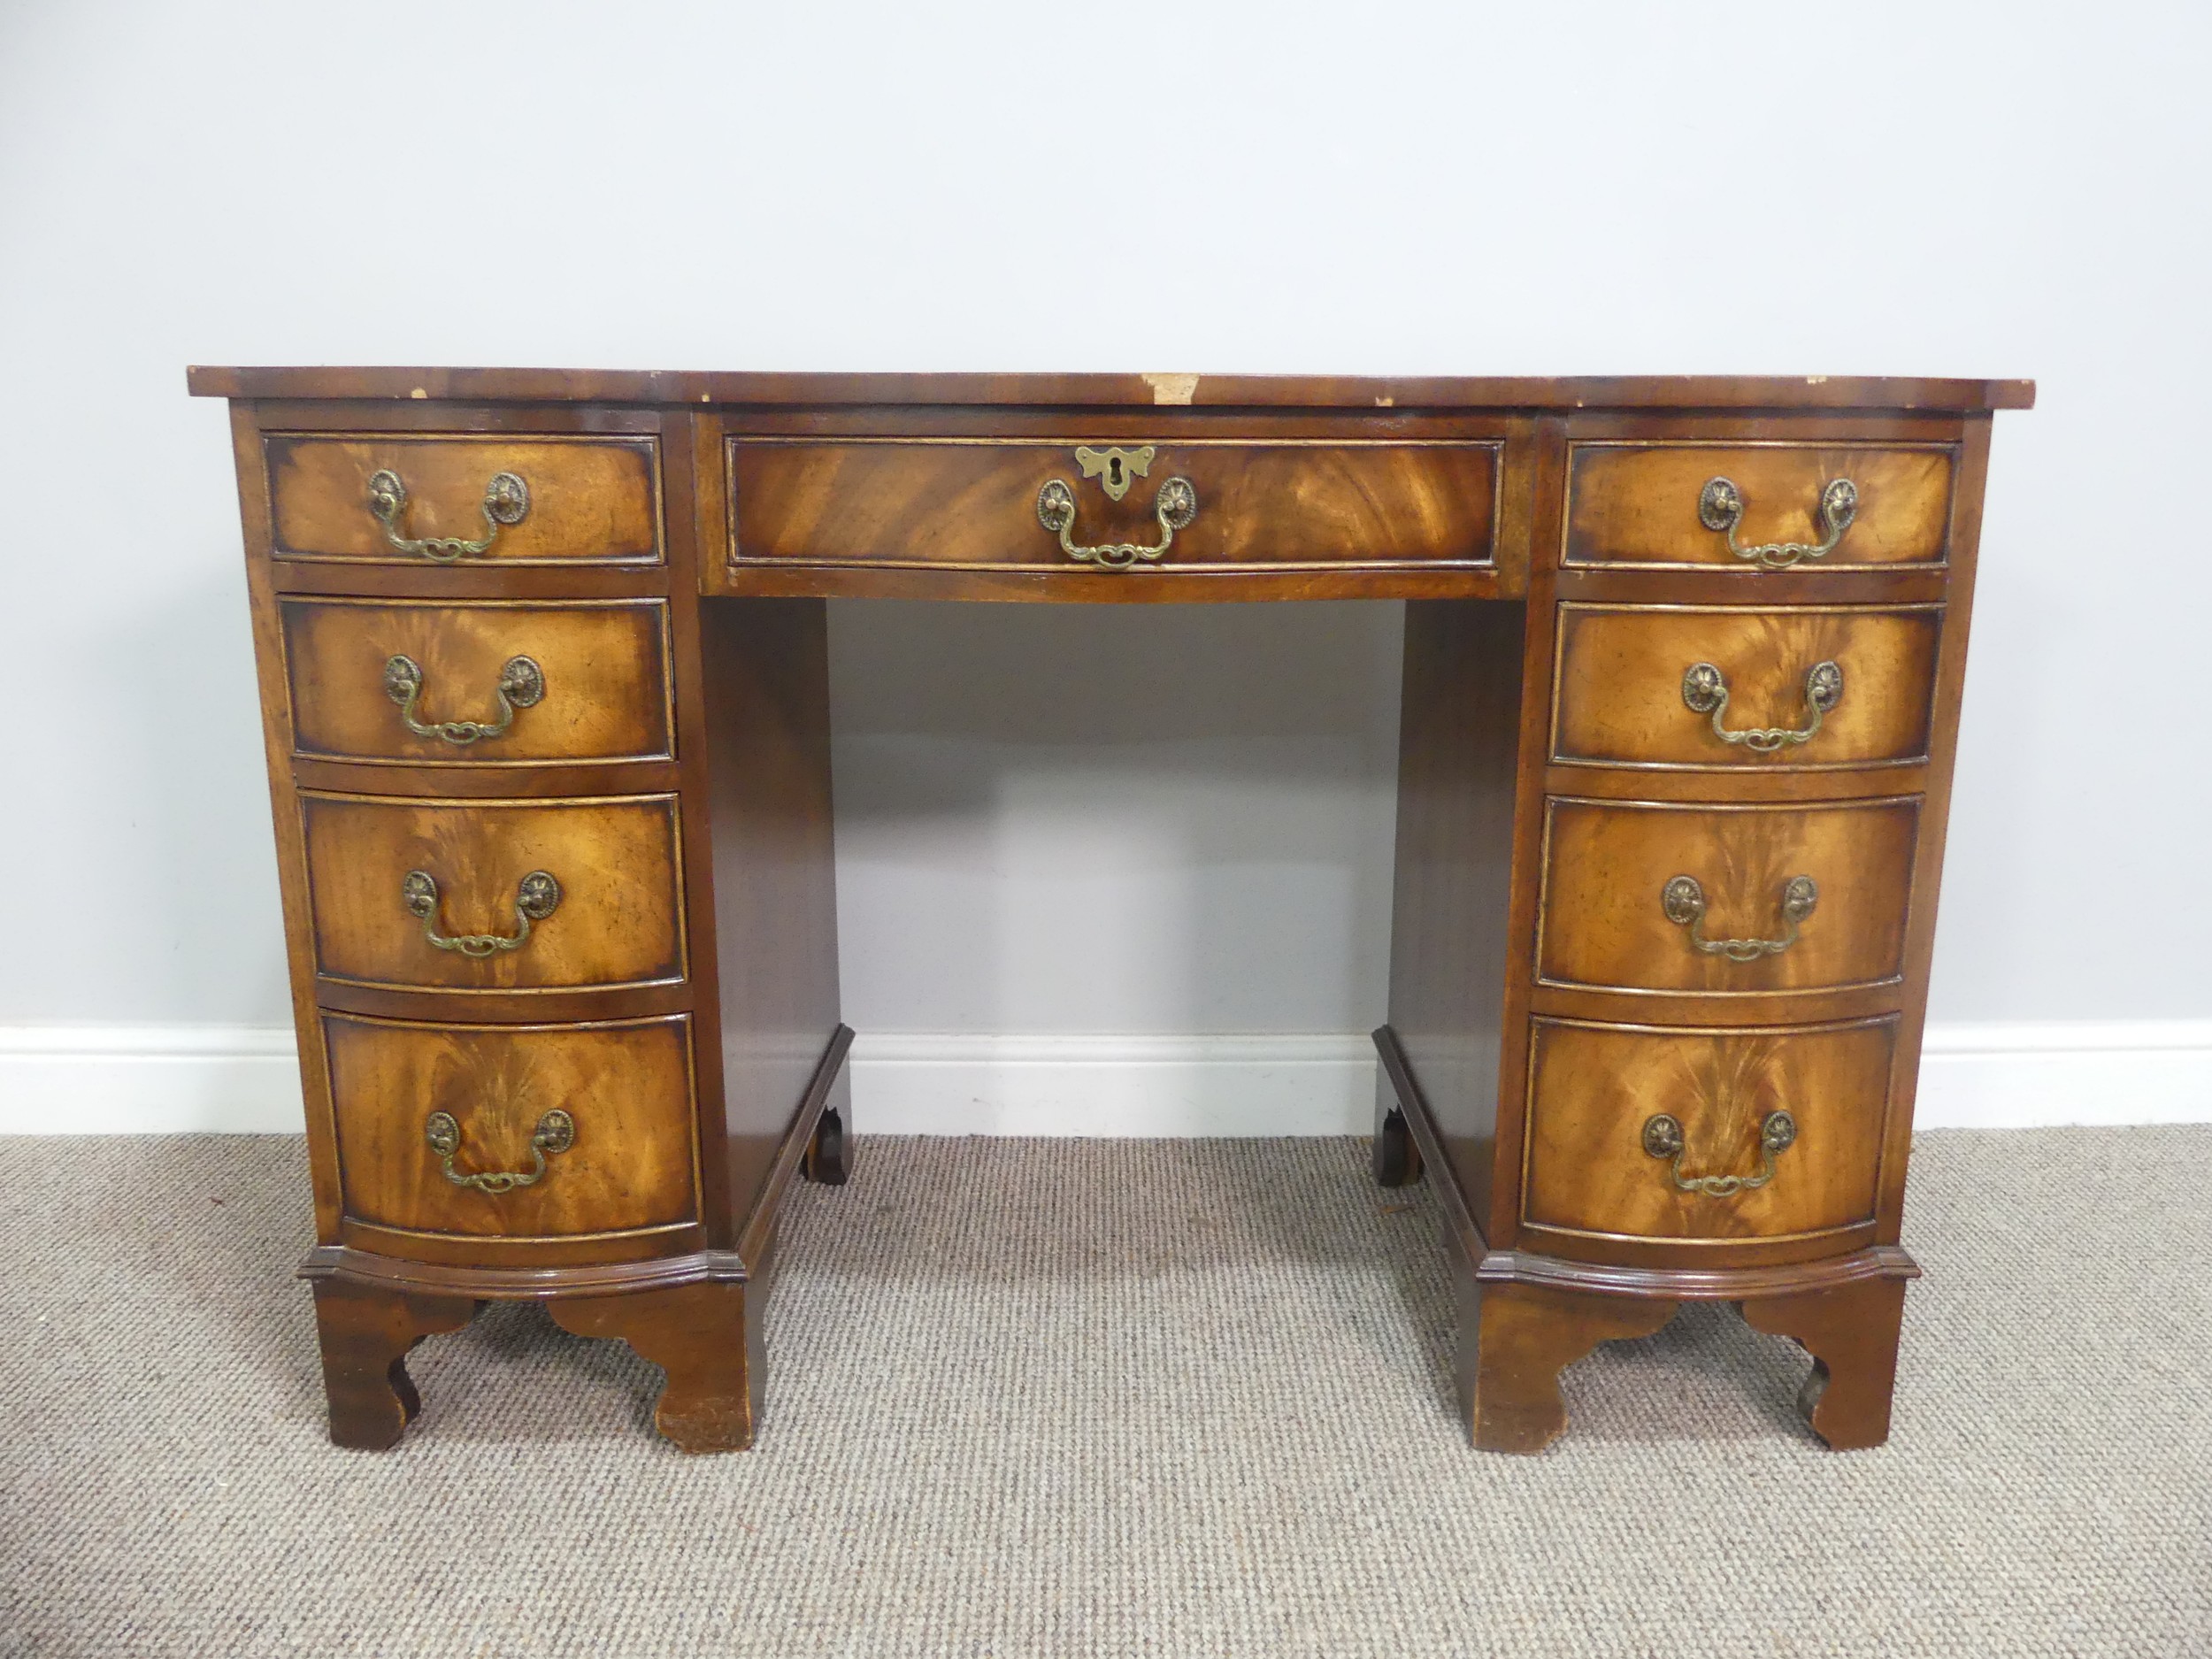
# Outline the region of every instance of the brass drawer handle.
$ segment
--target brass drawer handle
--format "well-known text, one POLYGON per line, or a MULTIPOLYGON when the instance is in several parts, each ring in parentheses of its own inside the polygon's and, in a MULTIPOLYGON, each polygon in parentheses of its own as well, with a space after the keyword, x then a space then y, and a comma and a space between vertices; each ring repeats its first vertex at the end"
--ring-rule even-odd
POLYGON ((1714 1197, 1726 1197, 1763 1187, 1774 1178, 1777 1156, 1795 1143, 1798 1132, 1793 1116, 1786 1110, 1770 1111, 1762 1120, 1759 1138, 1763 1160, 1759 1173, 1750 1176, 1719 1175, 1697 1177, 1685 1176, 1680 1166, 1686 1146, 1682 1125, 1673 1116, 1663 1113, 1649 1118, 1642 1127, 1643 1150, 1655 1158, 1670 1160, 1670 1176, 1676 1189, 1714 1197))
POLYGON ((407 489, 396 472, 381 468, 368 480, 368 506, 383 527, 389 545, 400 552, 426 557, 438 562, 450 562, 461 557, 480 555, 490 549, 501 528, 517 524, 527 515, 530 494, 524 480, 513 472, 501 472, 488 481, 481 506, 488 531, 480 541, 450 537, 411 538, 401 534, 398 521, 407 501, 407 489))
POLYGON ((1738 542, 1736 534, 1744 509, 1744 499, 1737 486, 1725 477, 1715 477, 1703 485, 1698 503, 1699 518, 1708 529, 1725 534, 1729 549, 1738 557, 1769 569, 1786 569, 1803 560, 1818 559, 1833 550, 1855 518, 1859 502, 1855 486, 1847 479, 1835 479, 1824 485, 1816 506, 1816 518, 1824 537, 1820 543, 1776 542, 1745 547, 1738 542))
POLYGON ((464 720, 424 722, 417 715, 424 682, 423 671, 405 654, 388 657, 383 673, 383 688, 389 698, 399 706, 403 723, 411 733, 419 737, 434 737, 458 747, 507 733, 518 709, 535 706, 545 695, 545 679, 540 665, 525 655, 511 658, 503 666, 494 691, 500 714, 491 722, 464 720))
POLYGON ((1809 715, 1806 725, 1794 728, 1728 728, 1723 724, 1731 692, 1721 669, 1709 663, 1695 663, 1684 672, 1681 696, 1693 712, 1710 715, 1712 731, 1723 742, 1747 748, 1758 754, 1769 754, 1808 741, 1820 731, 1824 717, 1839 704, 1843 692, 1843 678, 1839 664, 1831 659, 1815 664, 1805 676, 1802 695, 1809 715))
POLYGON ((1664 885, 1662 895, 1663 910, 1669 921, 1687 929, 1689 942, 1700 953, 1724 956, 1732 962, 1746 963, 1784 951, 1798 940, 1800 925, 1813 913, 1818 900, 1817 886, 1809 875, 1793 876, 1784 885, 1780 904, 1786 929, 1778 939, 1709 940, 1700 931, 1707 905, 1701 884, 1687 874, 1672 877, 1664 885))
POLYGON ((518 949, 530 938, 534 922, 543 920, 553 913, 563 894, 553 874, 542 870, 531 872, 519 880, 514 904, 518 930, 513 934, 443 935, 438 931, 439 890, 435 879, 426 872, 412 869, 403 879, 402 898, 404 908, 422 922, 424 936, 432 946, 477 960, 518 949))
MULTIPOLYGON (((1176 476, 1163 480, 1156 498, 1155 515, 1162 532, 1156 544, 1124 543, 1082 547, 1071 540, 1077 509, 1073 488, 1063 479, 1051 479, 1040 490, 1036 509, 1039 520, 1048 531, 1056 534, 1062 550, 1071 558, 1113 570, 1127 570, 1139 561, 1156 562, 1170 550, 1175 533, 1193 522, 1199 505, 1194 487, 1187 478, 1176 476)), ((1098 477, 1109 497, 1118 501, 1126 494, 1133 478, 1145 475, 1156 450, 1148 444, 1137 450, 1077 449, 1074 456, 1084 477, 1098 477)))
POLYGON ((534 1185, 547 1173, 549 1156, 565 1152, 574 1143, 575 1125, 571 1114, 557 1109, 545 1112, 537 1122, 530 1144, 534 1166, 528 1171, 485 1171, 465 1174, 456 1171, 453 1161, 461 1141, 460 1127, 453 1115, 442 1110, 432 1111, 426 1119, 426 1140, 438 1157, 445 1178, 455 1185, 493 1194, 534 1185))

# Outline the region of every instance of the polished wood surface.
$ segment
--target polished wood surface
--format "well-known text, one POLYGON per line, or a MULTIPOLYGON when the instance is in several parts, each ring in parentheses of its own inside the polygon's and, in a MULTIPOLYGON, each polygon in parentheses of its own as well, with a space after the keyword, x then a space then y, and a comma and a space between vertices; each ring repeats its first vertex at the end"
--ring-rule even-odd
POLYGON ((1379 1179, 1434 1181, 1461 1283, 1461 1400, 1478 1445, 1530 1451, 1564 1425, 1557 1372, 1597 1343, 1657 1329, 1682 1300, 1727 1300, 1811 1351, 1814 1428, 1839 1447, 1885 1434, 1903 1283, 1917 1271, 1898 1244, 1992 411, 2031 403, 2027 382, 1729 377, 1541 380, 1202 376, 731 375, 483 370, 194 370, 195 391, 234 397, 233 431, 317 1202, 316 1285, 335 1439, 388 1445, 413 1406, 403 1353, 488 1297, 544 1297, 572 1330, 626 1340, 670 1372, 658 1422, 691 1450, 750 1444, 764 1400, 761 1337, 780 1203, 794 1179, 841 1181, 853 1164, 850 1032, 839 1018, 826 598, 849 596, 1100 603, 1393 597, 1408 606, 1391 992, 1377 1109, 1379 1179), (1069 556, 1037 518, 1038 489, 1056 476, 1073 492, 1075 543, 1155 541, 1160 484, 1189 478, 1199 508, 1158 564, 1117 572, 1069 556), (1744 498, 1738 542, 1817 541, 1821 486, 1847 477, 1858 508, 1832 550, 1778 570, 1740 558, 1697 511, 1706 480, 1726 476, 1744 498), (396 894, 408 869, 434 877, 443 933, 509 934, 519 876, 549 870, 564 897, 518 951, 440 952, 396 894), (406 480, 401 534, 480 540, 491 473, 526 479, 529 512, 449 562, 391 549, 367 497, 377 468, 406 480), (1807 672, 1832 661, 1843 685, 1808 742, 1729 743, 1684 695, 1685 670, 1709 662, 1727 684, 1724 732, 1808 726, 1807 672), (499 733, 411 733, 384 685, 393 656, 419 665, 418 722, 498 722, 501 669, 526 655, 547 689, 499 733), (1660 899, 1674 875, 1699 882, 1703 939, 1779 939, 1782 884, 1809 875, 1819 896, 1780 951, 1700 952, 1660 899), (455 1173, 533 1173, 532 1133, 557 1106, 577 1128, 527 1184, 449 1180, 426 1133, 432 1110, 453 1113, 455 1173), (1118 501, 1073 452, 1149 446, 1154 457, 1118 501), (1780 1110, 1798 1131, 1765 1174, 1761 1125, 1780 1110), (1680 1122, 1679 1160, 1645 1150, 1655 1112, 1680 1122))
POLYGON ((663 761, 674 755, 666 600, 557 603, 301 598, 279 602, 296 755, 316 758, 442 767, 511 766, 584 761, 663 761), (496 691, 505 664, 524 656, 540 670, 544 695, 534 703, 516 709, 505 732, 463 743, 411 732, 385 686, 387 663, 405 655, 422 673, 416 721, 497 723, 496 691))
POLYGON ((1548 807, 1538 961, 1540 982, 1633 992, 1680 991, 1716 995, 1819 991, 1900 981, 1920 803, 1916 796, 1828 805, 1697 805, 1555 798, 1548 807), (1816 884, 1816 902, 1784 949, 1743 960, 1695 948, 1692 929, 1670 918, 1662 902, 1669 881, 1686 874, 1698 883, 1705 907, 1694 930, 1704 941, 1777 942, 1791 937, 1784 895, 1792 879, 1807 875, 1816 884))
POLYGON ((467 803, 305 793, 301 798, 319 975, 354 984, 468 991, 609 987, 677 982, 686 976, 676 797, 652 795, 579 801, 475 801, 467 803), (433 945, 403 897, 406 878, 417 870, 432 877, 438 892, 433 922, 442 936, 517 937, 518 884, 531 872, 545 871, 558 882, 558 902, 514 948, 477 956, 433 945))
POLYGON ((1039 493, 1055 478, 1071 489, 1077 510, 1069 534, 1076 545, 1161 543, 1156 502, 1168 479, 1187 478, 1196 491, 1197 512, 1156 563, 1141 562, 1126 574, 1140 579, 1192 567, 1492 562, 1500 448, 1496 443, 1189 441, 1156 444, 1145 474, 1121 477, 1122 499, 1110 497, 1106 473, 1087 478, 1074 452, 1091 441, 1078 428, 1063 439, 1004 442, 855 438, 838 442, 733 439, 728 445, 734 561, 1064 570, 1071 561, 1038 516, 1039 493))
POLYGON ((1890 377, 1663 375, 1539 377, 1390 377, 1185 373, 872 373, 584 370, 480 367, 282 366, 194 365, 187 371, 191 395, 234 398, 472 401, 664 405, 870 406, 1276 407, 1387 411, 1394 408, 1750 410, 1921 410, 1959 413, 2033 406, 2033 380, 1890 377))
POLYGON ((331 1276, 314 1281, 316 1315, 333 1443, 352 1449, 380 1450, 397 1443, 408 1422, 421 1412, 421 1398, 404 1364, 406 1356, 428 1336, 460 1329, 472 1320, 480 1305, 475 1299, 382 1291, 331 1276))
POLYGON ((1482 1449, 1526 1455, 1540 1451, 1567 1428, 1567 1413, 1558 1374, 1604 1342, 1650 1336, 1671 1322, 1678 1308, 1673 1301, 1578 1294, 1535 1286, 1481 1284, 1463 1270, 1458 1276, 1462 1337, 1456 1376, 1462 1408, 1473 1444, 1482 1449))
POLYGON ((684 1224, 697 1213, 691 1144, 690 1021, 685 1017, 573 1026, 434 1025, 324 1016, 347 1214, 375 1225, 411 1231, 513 1240, 618 1233, 684 1224), (532 1170, 532 1137, 547 1110, 568 1111, 574 1122, 573 1145, 550 1156, 536 1184, 494 1194, 449 1180, 426 1137, 426 1119, 434 1110, 451 1114, 460 1129, 455 1167, 460 1175, 532 1170))
POLYGON ((1747 607, 1567 603, 1561 605, 1550 753, 1555 762, 1651 769, 1740 769, 1755 773, 1924 763, 1929 743, 1942 605, 1747 607), (1727 689, 1721 725, 1731 733, 1813 730, 1803 743, 1770 740, 1764 750, 1717 735, 1712 717, 1685 700, 1685 675, 1700 663, 1719 669, 1727 689), (1834 663, 1842 678, 1841 695, 1824 712, 1808 703, 1807 676, 1821 664, 1834 663))
POLYGON ((1885 1018, 1839 1025, 1731 1030, 1604 1026, 1541 1019, 1535 1022, 1530 1074, 1525 1221, 1534 1230, 1714 1243, 1847 1231, 1873 1221, 1895 1020, 1885 1018), (1680 1189, 1668 1161, 1647 1151, 1643 1136, 1648 1119, 1663 1113, 1679 1122, 1684 1145, 1678 1170, 1686 1179, 1760 1174, 1762 1120, 1778 1110, 1795 1118, 1797 1141, 1775 1157, 1767 1184, 1721 1196, 1680 1189))
POLYGON ((547 1302, 548 1311, 560 1326, 580 1336, 622 1340, 666 1374, 655 1412, 656 1427, 683 1452, 700 1454, 747 1449, 753 1442, 762 1402, 764 1371, 761 1361, 761 1320, 757 1310, 748 1318, 748 1284, 709 1282, 601 1297, 563 1298, 547 1302))
POLYGON ((1794 1340, 1813 1356, 1813 1369, 1799 1395, 1798 1405, 1815 1432, 1834 1449, 1863 1449, 1883 1445, 1888 1438, 1905 1289, 1904 1279, 1885 1278, 1794 1295, 1748 1301, 1740 1305, 1744 1317, 1755 1329, 1794 1340))
POLYGON ((1819 544, 1824 538, 1816 511, 1826 483, 1847 479, 1858 488, 1857 513, 1832 552, 1799 567, 1809 572, 1939 563, 1945 554, 1957 457, 1949 446, 1915 448, 1809 443, 1579 443, 1571 455, 1565 558, 1570 564, 1625 563, 1645 565, 1744 567, 1722 533, 1707 527, 1699 516, 1700 495, 1708 480, 1724 476, 1737 486, 1744 505, 1736 540, 1743 546, 1785 541, 1819 544))
POLYGON ((488 481, 503 472, 520 477, 528 488, 527 511, 517 524, 501 525, 479 558, 506 563, 655 563, 662 556, 657 457, 653 444, 634 440, 476 437, 334 436, 273 434, 265 438, 278 557, 401 562, 411 567, 439 568, 435 560, 395 549, 369 503, 369 480, 382 469, 399 475, 407 495, 396 522, 402 537, 482 540, 488 533, 483 504, 488 481))
MULTIPOLYGON (((1402 709, 1391 1017, 1396 1037, 1421 1079, 1454 1175, 1479 1225, 1487 1225, 1500 1106, 1496 1087, 1503 1033, 1516 750, 1521 688, 1519 664, 1526 611, 1518 604, 1437 602, 1407 607, 1402 709)), ((1378 1133, 1394 1102, 1379 1090, 1378 1133)))

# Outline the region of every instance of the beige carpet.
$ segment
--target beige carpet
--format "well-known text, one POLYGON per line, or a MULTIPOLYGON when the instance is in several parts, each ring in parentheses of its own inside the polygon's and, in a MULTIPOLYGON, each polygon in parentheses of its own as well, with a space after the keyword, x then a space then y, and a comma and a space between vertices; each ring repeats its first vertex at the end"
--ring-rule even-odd
POLYGON ((503 1307, 415 1356, 426 1411, 396 1453, 340 1453, 325 1441, 307 1292, 288 1277, 308 1237, 302 1148, 282 1139, 0 1141, 0 1655, 2196 1655, 2212 1646, 2212 1129, 1926 1135, 1916 1156, 1908 1238, 1930 1273, 1911 1294, 1892 1446, 1851 1455, 1820 1449, 1793 1414, 1802 1356, 1710 1308, 1570 1372, 1571 1436, 1537 1460, 1472 1453, 1449 1406, 1443 1263, 1431 1196, 1371 1187, 1359 1142, 866 1141, 849 1187, 802 1189, 788 1220, 763 1446, 749 1455, 689 1460, 646 1430, 655 1373, 619 1347, 566 1337, 532 1309, 503 1307))

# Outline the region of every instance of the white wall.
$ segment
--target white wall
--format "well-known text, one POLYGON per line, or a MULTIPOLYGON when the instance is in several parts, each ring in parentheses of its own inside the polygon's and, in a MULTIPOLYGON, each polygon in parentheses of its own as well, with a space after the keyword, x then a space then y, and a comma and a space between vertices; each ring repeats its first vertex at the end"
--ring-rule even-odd
MULTIPOLYGON (((1803 372, 2037 376, 2039 409, 1999 421, 1932 1008, 1942 1023, 2189 1020, 2212 1016, 2203 669, 2212 587, 2201 469, 2212 446, 2205 80, 2212 15, 2200 4, 1808 6, 1046 6, 15 4, 0 6, 0 626, 9 683, 0 834, 0 1022, 35 1048, 58 1025, 269 1027, 285 1019, 276 896, 222 407, 183 397, 186 362, 1461 373, 1803 372)), ((833 633, 848 1017, 871 1033, 1354 1033, 1382 1010, 1397 615, 1390 606, 1104 611, 841 606, 833 633)))

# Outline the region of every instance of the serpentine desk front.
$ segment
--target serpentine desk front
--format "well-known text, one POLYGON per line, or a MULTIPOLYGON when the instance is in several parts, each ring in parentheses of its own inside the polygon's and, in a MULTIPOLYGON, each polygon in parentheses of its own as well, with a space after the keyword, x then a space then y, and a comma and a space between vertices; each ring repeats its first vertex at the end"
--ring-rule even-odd
POLYGON ((387 1447, 419 1407, 403 1356, 494 1298, 537 1298, 572 1332, 623 1339, 668 1372, 657 1422, 687 1450, 743 1448, 757 1432, 780 1201, 795 1176, 841 1182, 853 1153, 836 958, 824 600, 844 595, 1127 603, 1368 597, 1408 601, 1390 1020, 1378 1033, 1377 1179, 1435 1182, 1460 1288, 1459 1386, 1476 1445, 1534 1451, 1565 1426, 1556 1373, 1601 1341, 1656 1331, 1685 1300, 1723 1300, 1811 1351, 1810 1423, 1832 1446, 1885 1440, 1906 1281, 1918 1271, 1898 1242, 1992 411, 2032 405, 2028 381, 1813 379, 1386 380, 1148 376, 894 376, 206 367, 190 388, 230 401, 320 1240, 301 1269, 314 1288, 334 1440, 387 1447))

